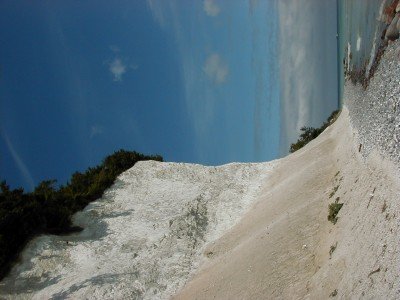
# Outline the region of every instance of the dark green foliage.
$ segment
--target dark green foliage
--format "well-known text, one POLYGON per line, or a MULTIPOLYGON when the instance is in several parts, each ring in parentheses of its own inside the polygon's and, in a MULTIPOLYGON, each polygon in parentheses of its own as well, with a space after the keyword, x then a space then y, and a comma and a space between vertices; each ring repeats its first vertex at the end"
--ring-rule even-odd
POLYGON ((337 191, 339 187, 339 185, 335 187, 334 187, 333 191, 330 193, 329 198, 332 198, 335 194, 337 191))
POLYGON ((343 203, 332 203, 329 205, 329 209, 328 220, 331 221, 335 225, 338 219, 337 215, 342 207, 343 205, 343 203))
POLYGON ((326 122, 324 122, 322 126, 319 128, 307 127, 305 126, 301 128, 302 133, 301 133, 299 138, 296 143, 291 144, 290 149, 290 153, 292 153, 300 149, 317 137, 330 125, 336 120, 339 115, 340 111, 341 110, 336 110, 330 115, 326 122))
POLYGON ((137 161, 146 160, 164 161, 160 155, 148 156, 135 152, 120 150, 105 158, 101 164, 82 173, 76 171, 71 177, 70 182, 56 189, 56 180, 46 180, 39 183, 32 193, 24 193, 23 188, 11 190, 4 180, 0 184, 0 280, 6 275, 10 268, 12 263, 17 259, 20 252, 29 240, 36 235, 44 233, 59 234, 70 233, 81 229, 72 226, 71 219, 72 215, 85 207, 88 203, 101 197, 105 190, 113 184, 117 176, 134 165, 137 161))
POLYGON ((53 179, 54 180, 45 180, 38 184, 34 191, 34 194, 38 196, 44 197, 46 200, 49 199, 53 198, 56 191, 55 185, 57 181, 53 179))
POLYGON ((330 246, 330 250, 329 253, 331 259, 333 252, 336 250, 337 246, 337 241, 335 244, 330 246))

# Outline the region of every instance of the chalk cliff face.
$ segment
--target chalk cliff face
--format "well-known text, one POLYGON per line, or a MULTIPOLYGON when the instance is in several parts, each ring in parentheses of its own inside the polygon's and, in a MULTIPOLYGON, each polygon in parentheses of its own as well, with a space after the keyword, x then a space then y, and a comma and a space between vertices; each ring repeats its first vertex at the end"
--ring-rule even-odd
POLYGON ((206 167, 201 165, 147 161, 138 163, 132 168, 118 177, 117 182, 106 193, 104 197, 91 204, 82 212, 75 215, 75 224, 84 227, 84 232, 63 237, 55 236, 41 236, 32 241, 24 252, 21 263, 16 266, 8 277, 0 283, 0 296, 19 298, 23 297, 40 299, 49 298, 92 298, 103 299, 166 298, 182 287, 192 273, 203 260, 214 255, 210 252, 203 256, 204 246, 217 239, 228 229, 238 222, 240 217, 255 201, 262 185, 276 166, 277 162, 253 164, 230 164, 219 167, 206 167))

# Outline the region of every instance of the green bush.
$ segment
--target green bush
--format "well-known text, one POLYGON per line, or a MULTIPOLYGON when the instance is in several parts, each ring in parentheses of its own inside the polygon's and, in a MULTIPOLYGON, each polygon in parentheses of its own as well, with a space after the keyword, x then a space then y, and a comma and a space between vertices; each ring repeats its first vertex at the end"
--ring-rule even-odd
POLYGON ((10 269, 13 262, 18 258, 19 254, 30 239, 39 234, 47 233, 56 234, 66 234, 80 229, 72 226, 71 219, 72 215, 103 195, 104 191, 112 185, 117 176, 134 165, 137 161, 148 160, 164 161, 160 155, 150 156, 130 151, 120 150, 106 157, 100 165, 90 168, 83 173, 75 172, 68 183, 56 189, 56 180, 46 180, 39 183, 32 193, 24 193, 22 188, 11 190, 5 181, 0 182, 0 280, 4 277, 10 269))
POLYGON ((330 125, 334 123, 334 122, 338 117, 340 113, 340 110, 335 110, 337 111, 332 112, 327 121, 323 123, 323 125, 319 128, 307 127, 305 126, 300 129, 302 132, 299 138, 296 143, 291 144, 289 152, 292 153, 300 149, 317 137, 330 125))
POLYGON ((332 222, 333 224, 337 224, 336 223, 338 219, 338 217, 337 216, 339 212, 343 205, 343 203, 331 203, 329 206, 328 220, 332 222))

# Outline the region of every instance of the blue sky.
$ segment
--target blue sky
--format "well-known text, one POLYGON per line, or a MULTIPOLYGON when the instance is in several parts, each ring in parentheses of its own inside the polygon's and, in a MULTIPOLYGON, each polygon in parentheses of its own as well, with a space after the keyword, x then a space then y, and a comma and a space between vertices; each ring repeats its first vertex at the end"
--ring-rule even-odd
POLYGON ((193 126, 196 155, 202 163, 218 164, 233 161, 251 161, 268 160, 276 157, 278 150, 279 111, 278 86, 269 84, 277 74, 276 33, 277 21, 276 6, 273 1, 256 2, 238 1, 225 2, 207 1, 172 1, 152 0, 148 2, 154 18, 165 32, 175 41, 182 73, 182 83, 186 111, 193 126))
MULTIPOLYGON (((98 163, 107 155, 121 148, 152 154, 161 154, 168 161, 192 162, 213 165, 236 161, 265 161, 284 155, 287 144, 301 122, 319 123, 332 111, 333 95, 322 101, 312 82, 320 73, 318 67, 325 58, 314 64, 314 74, 307 74, 301 62, 293 74, 289 67, 287 56, 297 57, 295 49, 301 49, 312 57, 312 53, 325 53, 331 48, 332 40, 324 41, 322 51, 314 42, 319 39, 305 34, 304 41, 281 31, 292 22, 298 22, 297 28, 305 28, 311 22, 293 9, 300 1, 318 4, 316 0, 226 1, 209 0, 199 1, 119 1, 112 4, 108 1, 46 1, 38 2, 16 0, 0 2, 0 135, 0 178, 6 179, 13 187, 22 186, 28 190, 44 179, 55 178, 64 184, 74 171, 83 170, 98 163), (298 89, 315 91, 297 98, 298 89), (287 85, 287 74, 292 74, 291 89, 287 85), (312 76, 305 81, 302 76, 312 76)), ((311 17, 312 22, 331 28, 331 24, 320 17, 311 17)), ((332 85, 332 79, 328 79, 324 87, 332 85)), ((320 6, 320 13, 331 8, 320 6)), ((319 29, 315 34, 328 35, 319 29)), ((328 54, 329 61, 337 61, 328 54)))

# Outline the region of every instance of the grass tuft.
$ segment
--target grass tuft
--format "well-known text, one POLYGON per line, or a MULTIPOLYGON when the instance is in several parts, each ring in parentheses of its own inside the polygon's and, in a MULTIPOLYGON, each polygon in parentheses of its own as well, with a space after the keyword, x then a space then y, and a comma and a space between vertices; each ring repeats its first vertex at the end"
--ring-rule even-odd
POLYGON ((337 241, 335 244, 330 246, 330 250, 329 253, 331 259, 333 252, 336 250, 337 246, 337 241))
POLYGON ((333 191, 330 193, 329 198, 332 198, 335 194, 337 191, 339 187, 339 185, 335 187, 334 187, 333 191))
POLYGON ((331 221, 335 225, 338 219, 338 217, 337 216, 339 212, 343 205, 343 203, 332 203, 329 205, 329 209, 328 220, 331 221))

